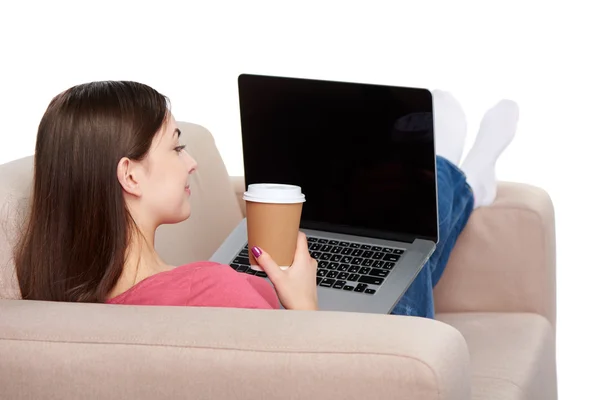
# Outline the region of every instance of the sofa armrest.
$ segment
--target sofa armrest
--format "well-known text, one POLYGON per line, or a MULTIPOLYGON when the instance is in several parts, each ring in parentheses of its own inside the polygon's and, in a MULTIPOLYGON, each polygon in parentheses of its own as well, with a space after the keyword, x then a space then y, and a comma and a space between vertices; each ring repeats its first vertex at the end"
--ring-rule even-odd
POLYGON ((556 272, 554 210, 550 197, 542 189, 525 184, 502 182, 499 186, 496 200, 490 207, 482 207, 475 210, 452 252, 447 268, 435 289, 436 312, 494 311, 503 312, 533 312, 546 317, 554 327, 556 318, 556 272))
POLYGON ((238 399, 361 399, 462 400, 470 398, 469 355, 465 340, 455 328, 435 320, 396 316, 333 312, 312 312, 277 310, 252 310, 216 308, 139 306, 42 302, 17 300, 0 300, 0 384, 4 397, 13 399, 36 398, 186 399, 199 398, 238 399))
POLYGON ((246 211, 245 202, 243 199, 243 195, 246 189, 244 176, 231 176, 230 179, 239 205, 241 210, 244 217, 246 216, 246 211))

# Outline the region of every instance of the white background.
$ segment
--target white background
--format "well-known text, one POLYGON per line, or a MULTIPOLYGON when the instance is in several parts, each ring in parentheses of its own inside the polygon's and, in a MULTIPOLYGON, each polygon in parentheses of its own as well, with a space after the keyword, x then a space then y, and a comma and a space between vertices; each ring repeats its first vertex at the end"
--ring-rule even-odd
POLYGON ((236 79, 243 72, 440 88, 453 92, 468 113, 470 144, 483 112, 504 97, 519 102, 521 118, 516 139, 498 164, 498 178, 542 186, 552 197, 556 210, 558 273, 558 350, 559 390, 562 398, 596 398, 600 332, 597 320, 600 256, 598 252, 598 185, 599 115, 600 65, 598 58, 600 23, 593 2, 561 1, 401 2, 332 2, 196 1, 193 6, 180 2, 60 2, 1 1, 0 17, 0 164, 33 153, 38 122, 52 96, 73 85, 91 80, 128 79, 146 82, 171 98, 176 119, 198 122, 213 132, 230 174, 242 174, 242 165, 236 79))

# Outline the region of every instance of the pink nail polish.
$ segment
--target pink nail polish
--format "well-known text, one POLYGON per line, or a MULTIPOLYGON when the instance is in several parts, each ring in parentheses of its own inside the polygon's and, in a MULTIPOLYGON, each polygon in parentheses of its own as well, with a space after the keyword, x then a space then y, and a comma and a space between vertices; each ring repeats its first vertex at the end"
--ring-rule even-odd
POLYGON ((259 247, 254 246, 251 250, 255 258, 258 258, 262 253, 262 252, 259 247))

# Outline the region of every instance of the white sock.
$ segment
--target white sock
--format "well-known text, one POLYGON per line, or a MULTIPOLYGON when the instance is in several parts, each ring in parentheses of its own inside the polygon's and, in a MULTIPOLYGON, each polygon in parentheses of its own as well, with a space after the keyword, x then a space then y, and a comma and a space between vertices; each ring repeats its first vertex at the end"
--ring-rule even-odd
POLYGON ((519 115, 519 109, 516 102, 508 100, 503 100, 485 113, 473 146, 467 155, 461 167, 474 194, 474 208, 490 205, 495 199, 497 187, 495 169, 496 161, 515 136, 519 115))
POLYGON ((453 97, 451 93, 439 90, 433 90, 434 114, 434 127, 436 146, 436 153, 458 166, 462 157, 467 131, 467 125, 466 116, 459 102, 453 97))

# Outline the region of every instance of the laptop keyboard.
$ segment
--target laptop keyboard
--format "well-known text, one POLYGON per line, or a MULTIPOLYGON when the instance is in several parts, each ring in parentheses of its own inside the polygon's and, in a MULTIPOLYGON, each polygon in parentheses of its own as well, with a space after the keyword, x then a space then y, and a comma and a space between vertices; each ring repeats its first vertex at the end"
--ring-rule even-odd
MULTIPOLYGON (((370 245, 355 242, 334 240, 308 236, 308 240, 310 255, 318 261, 317 280, 316 284, 323 287, 346 291, 350 291, 372 295, 376 293, 404 253, 403 249, 370 245)), ((236 271, 266 278, 266 272, 252 270, 249 265, 248 247, 246 244, 234 259, 230 265, 236 271)))

